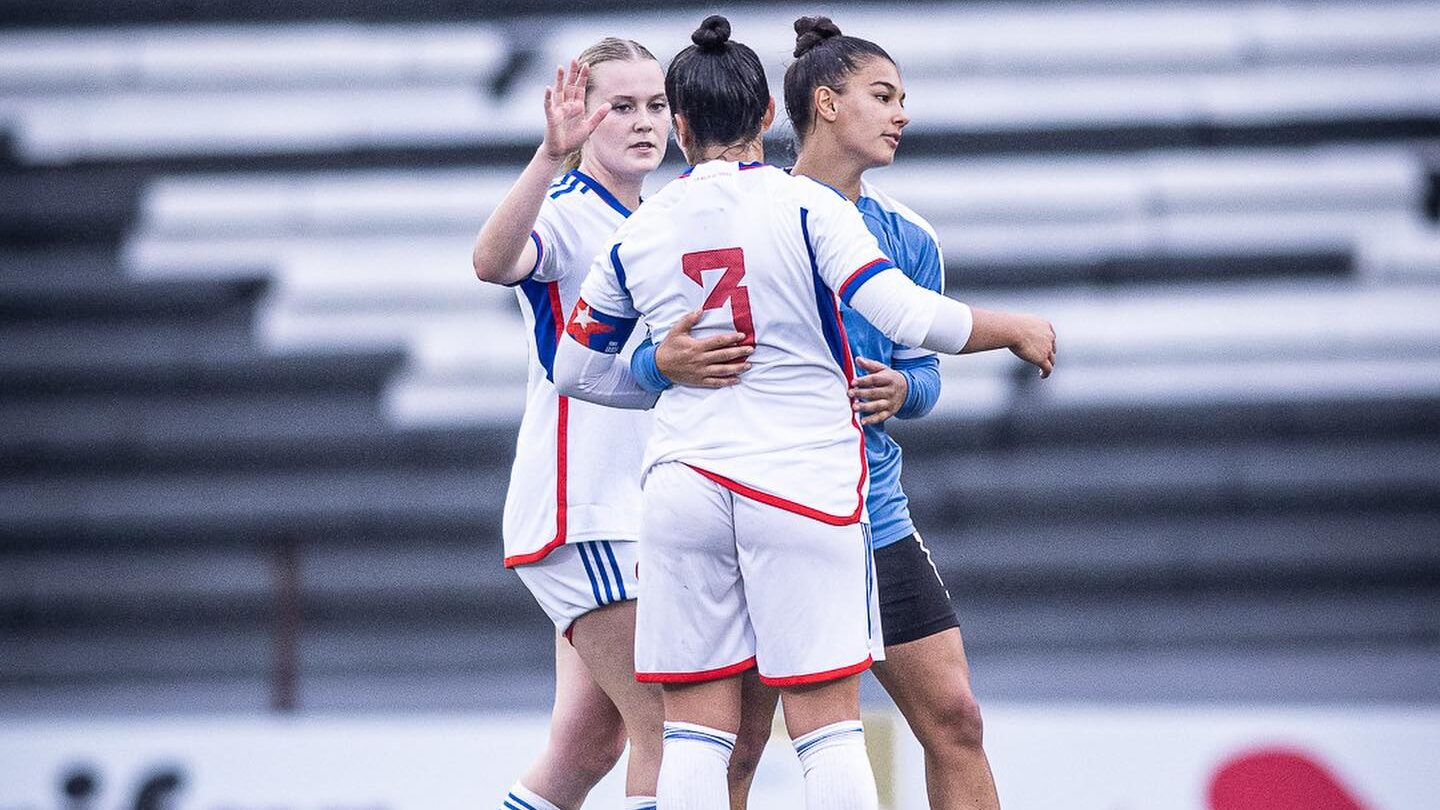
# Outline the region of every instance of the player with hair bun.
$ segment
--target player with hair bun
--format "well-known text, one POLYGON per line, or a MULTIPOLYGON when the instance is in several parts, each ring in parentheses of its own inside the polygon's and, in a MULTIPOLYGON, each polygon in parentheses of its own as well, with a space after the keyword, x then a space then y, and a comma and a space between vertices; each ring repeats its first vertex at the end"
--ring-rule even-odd
POLYGON ((624 407, 643 401, 646 392, 618 351, 642 316, 660 335, 698 309, 697 335, 740 333, 753 352, 739 381, 719 388, 676 386, 660 394, 644 463, 641 562, 647 588, 636 617, 636 678, 663 684, 665 700, 664 754, 656 795, 661 809, 716 810, 728 807, 727 770, 741 715, 741 674, 755 668, 762 682, 779 689, 785 722, 804 770, 806 806, 812 810, 874 810, 878 802, 859 720, 858 675, 869 667, 877 616, 872 615, 873 575, 865 510, 868 470, 860 417, 850 406, 854 369, 839 306, 851 305, 893 341, 950 353, 1008 347, 1047 373, 1053 361, 1053 333, 1041 319, 977 310, 916 285, 885 255, 854 206, 826 185, 764 164, 762 134, 775 115, 762 67, 752 49, 731 40, 728 20, 707 17, 666 72, 666 87, 679 143, 693 166, 620 226, 588 274, 555 357, 555 382, 563 394, 624 407))
MULTIPOLYGON (((863 421, 870 478, 868 505, 886 656, 873 672, 895 700, 925 749, 928 792, 931 808, 999 808, 998 799, 982 740, 981 716, 969 682, 968 667, 958 621, 946 589, 909 514, 908 501, 900 485, 901 448, 885 431, 884 420, 917 418, 929 412, 941 393, 938 360, 932 351, 893 342, 850 306, 841 305, 850 350, 865 373, 850 390, 863 421)), ((891 164, 909 116, 904 112, 904 88, 895 63, 884 49, 869 40, 844 35, 828 17, 803 17, 795 21, 796 45, 784 81, 785 105, 795 133, 799 156, 792 173, 817 179, 838 190, 854 203, 884 250, 915 283, 943 292, 943 261, 938 239, 928 221, 862 179, 866 171, 891 164)), ((687 385, 712 385, 714 371, 699 361, 696 343, 682 331, 671 335, 658 350, 647 342, 636 351, 632 363, 635 375, 659 392, 676 380, 687 385)), ((737 806, 742 804, 755 763, 746 762, 730 775, 737 806)), ((755 725, 741 737, 767 736, 770 728, 755 725)), ((773 706, 776 695, 772 689, 755 696, 773 706)))
POLYGON ((546 129, 543 144, 478 234, 471 261, 480 280, 515 286, 531 339, 527 396, 504 513, 505 566, 516 572, 555 624, 556 687, 548 747, 502 802, 506 810, 577 810, 596 783, 614 766, 629 739, 627 810, 652 809, 660 760, 663 713, 659 689, 634 680, 633 646, 640 502, 640 453, 650 429, 647 414, 601 407, 559 395, 553 383, 553 358, 566 313, 577 299, 585 272, 610 235, 639 204, 642 182, 661 162, 669 140, 670 120, 661 69, 651 52, 631 40, 607 38, 586 49, 568 69, 557 68, 555 82, 544 94, 546 129))

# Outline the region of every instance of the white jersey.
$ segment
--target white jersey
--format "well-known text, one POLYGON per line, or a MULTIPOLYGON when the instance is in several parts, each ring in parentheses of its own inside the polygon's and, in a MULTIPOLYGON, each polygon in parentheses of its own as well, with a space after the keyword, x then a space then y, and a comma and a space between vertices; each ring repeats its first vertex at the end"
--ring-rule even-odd
POLYGON ((539 253, 532 274, 516 288, 531 341, 526 405, 520 428, 504 511, 503 532, 506 568, 536 562, 561 545, 586 541, 639 539, 640 471, 651 418, 647 412, 618 410, 560 396, 551 381, 554 353, 566 317, 577 301, 583 275, 630 212, 596 181, 576 170, 552 183, 531 234, 539 253))
POLYGON ((644 470, 668 461, 681 461, 736 493, 831 524, 844 525, 862 520, 868 479, 862 433, 846 392, 854 372, 836 298, 847 301, 866 281, 894 265, 885 257, 854 206, 830 187, 767 165, 712 161, 693 169, 652 198, 616 232, 586 278, 572 335, 598 352, 610 350, 583 333, 592 322, 623 332, 617 323, 643 317, 659 334, 688 312, 703 308, 705 314, 693 333, 698 337, 734 329, 750 336, 756 348, 738 384, 721 390, 676 386, 662 395, 656 408, 654 432, 645 457, 644 470))

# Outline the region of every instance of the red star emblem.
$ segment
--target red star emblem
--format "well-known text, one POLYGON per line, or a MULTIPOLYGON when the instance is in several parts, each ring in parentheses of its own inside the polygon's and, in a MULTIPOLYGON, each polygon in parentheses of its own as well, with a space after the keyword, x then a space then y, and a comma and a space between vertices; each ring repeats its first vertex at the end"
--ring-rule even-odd
POLYGON ((615 328, 596 319, 591 315, 590 306, 581 298, 577 303, 567 326, 567 333, 576 340, 590 347, 592 336, 602 335, 613 332, 615 328))

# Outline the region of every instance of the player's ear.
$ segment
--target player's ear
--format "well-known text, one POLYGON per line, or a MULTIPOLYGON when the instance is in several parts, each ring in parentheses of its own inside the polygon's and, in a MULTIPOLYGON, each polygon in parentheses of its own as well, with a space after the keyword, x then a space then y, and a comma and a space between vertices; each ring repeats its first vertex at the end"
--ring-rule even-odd
POLYGON ((822 118, 829 123, 834 123, 838 117, 838 106, 837 101, 838 95, 832 87, 822 85, 815 88, 813 95, 813 107, 816 119, 822 118))
POLYGON ((675 113, 673 117, 674 124, 673 129, 676 141, 685 156, 688 162, 692 162, 689 157, 693 151, 692 132, 687 119, 682 113, 675 113))
POLYGON ((767 104, 767 108, 762 120, 760 130, 761 134, 769 130, 774 120, 776 107, 774 97, 770 96, 767 104))

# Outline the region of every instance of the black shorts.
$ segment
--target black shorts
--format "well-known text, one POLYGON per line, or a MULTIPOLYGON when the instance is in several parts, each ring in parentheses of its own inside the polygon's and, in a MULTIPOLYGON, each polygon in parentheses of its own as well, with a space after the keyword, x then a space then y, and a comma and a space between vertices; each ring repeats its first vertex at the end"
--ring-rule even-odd
POLYGON ((959 625, 958 618, 950 602, 948 593, 918 533, 913 533, 905 538, 873 551, 879 594, 882 629, 886 647, 921 639, 959 625))

